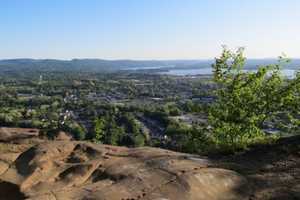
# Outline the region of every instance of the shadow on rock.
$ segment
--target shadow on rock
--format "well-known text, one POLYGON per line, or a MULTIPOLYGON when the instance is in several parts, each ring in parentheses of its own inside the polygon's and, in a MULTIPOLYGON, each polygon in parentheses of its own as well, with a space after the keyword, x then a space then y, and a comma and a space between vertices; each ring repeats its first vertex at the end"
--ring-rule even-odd
POLYGON ((3 181, 4 182, 0 182, 0 200, 22 200, 26 198, 25 196, 20 190, 19 186, 12 183, 3 181))

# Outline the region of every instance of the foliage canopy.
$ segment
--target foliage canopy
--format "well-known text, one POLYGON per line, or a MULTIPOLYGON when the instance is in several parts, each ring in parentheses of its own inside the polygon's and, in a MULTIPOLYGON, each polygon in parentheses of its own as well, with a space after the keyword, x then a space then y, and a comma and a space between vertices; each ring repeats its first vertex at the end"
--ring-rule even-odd
POLYGON ((300 74, 298 73, 295 78, 290 80, 285 78, 281 73, 281 67, 290 61, 284 57, 280 57, 278 63, 273 65, 260 66, 257 71, 253 72, 244 70, 245 65, 244 48, 239 48, 235 53, 224 47, 221 57, 215 59, 215 64, 212 65, 213 69, 214 81, 217 85, 216 93, 217 99, 209 111, 209 122, 212 127, 214 139, 219 146, 225 145, 234 148, 244 147, 248 144, 262 137, 266 134, 266 130, 271 124, 273 129, 275 127, 274 123, 278 122, 276 129, 286 128, 290 131, 295 131, 299 126, 299 112, 300 74))

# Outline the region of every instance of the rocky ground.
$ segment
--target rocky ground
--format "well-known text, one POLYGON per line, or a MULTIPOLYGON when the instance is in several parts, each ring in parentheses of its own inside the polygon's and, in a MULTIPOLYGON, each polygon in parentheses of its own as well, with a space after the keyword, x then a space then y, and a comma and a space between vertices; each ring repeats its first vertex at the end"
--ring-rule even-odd
POLYGON ((123 200, 181 200, 186 199, 197 200, 266 199, 300 199, 300 137, 296 137, 284 139, 275 144, 256 147, 242 154, 231 156, 205 157, 174 152, 161 149, 145 147, 132 149, 128 148, 73 141, 62 133, 53 141, 43 139, 36 135, 36 130, 18 129, 0 129, 0 199, 11 200, 16 199, 55 200, 76 199, 123 200))
POLYGON ((248 151, 234 156, 226 156, 212 159, 218 162, 220 167, 233 170, 243 175, 246 177, 252 189, 252 192, 249 198, 251 200, 300 200, 300 136, 292 136, 294 137, 283 138, 279 140, 274 144, 254 146, 248 151))

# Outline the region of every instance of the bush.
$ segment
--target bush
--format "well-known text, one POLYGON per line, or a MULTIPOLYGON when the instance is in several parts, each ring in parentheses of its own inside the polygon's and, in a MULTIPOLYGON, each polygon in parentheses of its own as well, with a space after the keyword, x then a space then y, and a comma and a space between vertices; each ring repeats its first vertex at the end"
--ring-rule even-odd
POLYGON ((168 145, 170 148, 175 150, 190 153, 204 153, 209 151, 213 146, 212 140, 211 139, 208 134, 208 130, 207 129, 203 127, 198 125, 190 126, 187 125, 182 123, 173 122, 168 125, 168 126, 165 133, 172 139, 170 140, 168 145))
POLYGON ((62 128, 62 130, 67 132, 71 134, 74 138, 74 139, 79 140, 84 140, 86 135, 86 132, 84 128, 77 123, 75 122, 69 122, 65 124, 62 128))

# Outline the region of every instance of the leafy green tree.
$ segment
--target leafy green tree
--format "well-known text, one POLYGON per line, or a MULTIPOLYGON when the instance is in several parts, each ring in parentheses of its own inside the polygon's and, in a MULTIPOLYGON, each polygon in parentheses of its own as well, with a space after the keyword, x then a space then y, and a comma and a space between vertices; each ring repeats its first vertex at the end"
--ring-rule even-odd
POLYGON ((200 153, 209 152, 211 149, 213 145, 213 144, 210 137, 207 134, 208 130, 207 132, 206 127, 193 125, 194 126, 190 127, 186 133, 186 138, 182 146, 183 146, 183 151, 191 153, 200 153))
POLYGON ((106 144, 117 145, 123 145, 121 141, 122 141, 122 139, 125 135, 125 131, 124 127, 120 127, 118 126, 114 123, 112 123, 108 128, 105 137, 105 142, 106 144))
POLYGON ((245 62, 246 59, 243 54, 244 50, 242 47, 235 52, 233 52, 224 47, 222 55, 216 59, 213 65, 214 73, 214 80, 218 88, 216 93, 217 99, 209 111, 209 121, 213 131, 213 136, 218 146, 224 145, 233 149, 243 147, 257 139, 263 137, 265 134, 263 130, 266 122, 270 121, 279 117, 284 114, 290 116, 282 123, 289 124, 296 124, 300 122, 295 117, 299 112, 299 96, 300 78, 299 73, 294 80, 286 80, 282 75, 280 70, 282 65, 289 61, 281 57, 278 64, 264 66, 260 66, 256 72, 248 72, 244 70, 245 62))
POLYGON ((97 118, 96 120, 95 118, 94 125, 94 129, 95 135, 94 140, 97 142, 102 142, 104 137, 105 131, 106 122, 105 119, 101 118, 97 118))
MULTIPOLYGON (((69 133, 77 140, 84 140, 86 135, 86 131, 81 125, 76 122, 74 122, 68 121, 70 122, 66 122, 61 128, 63 128, 61 129, 69 133)), ((53 132, 55 132, 58 130, 56 129, 49 129, 53 132)))
POLYGON ((135 136, 134 137, 133 141, 134 139, 134 146, 137 147, 141 147, 145 145, 145 136, 141 134, 139 134, 135 136))
POLYGON ((18 109, 8 108, 4 108, 0 113, 0 124, 5 125, 14 126, 18 125, 19 122, 22 118, 23 117, 21 111, 18 109))
POLYGON ((75 125, 77 126, 74 126, 71 133, 74 135, 75 139, 80 140, 84 140, 85 138, 85 131, 83 127, 78 124, 75 125))

